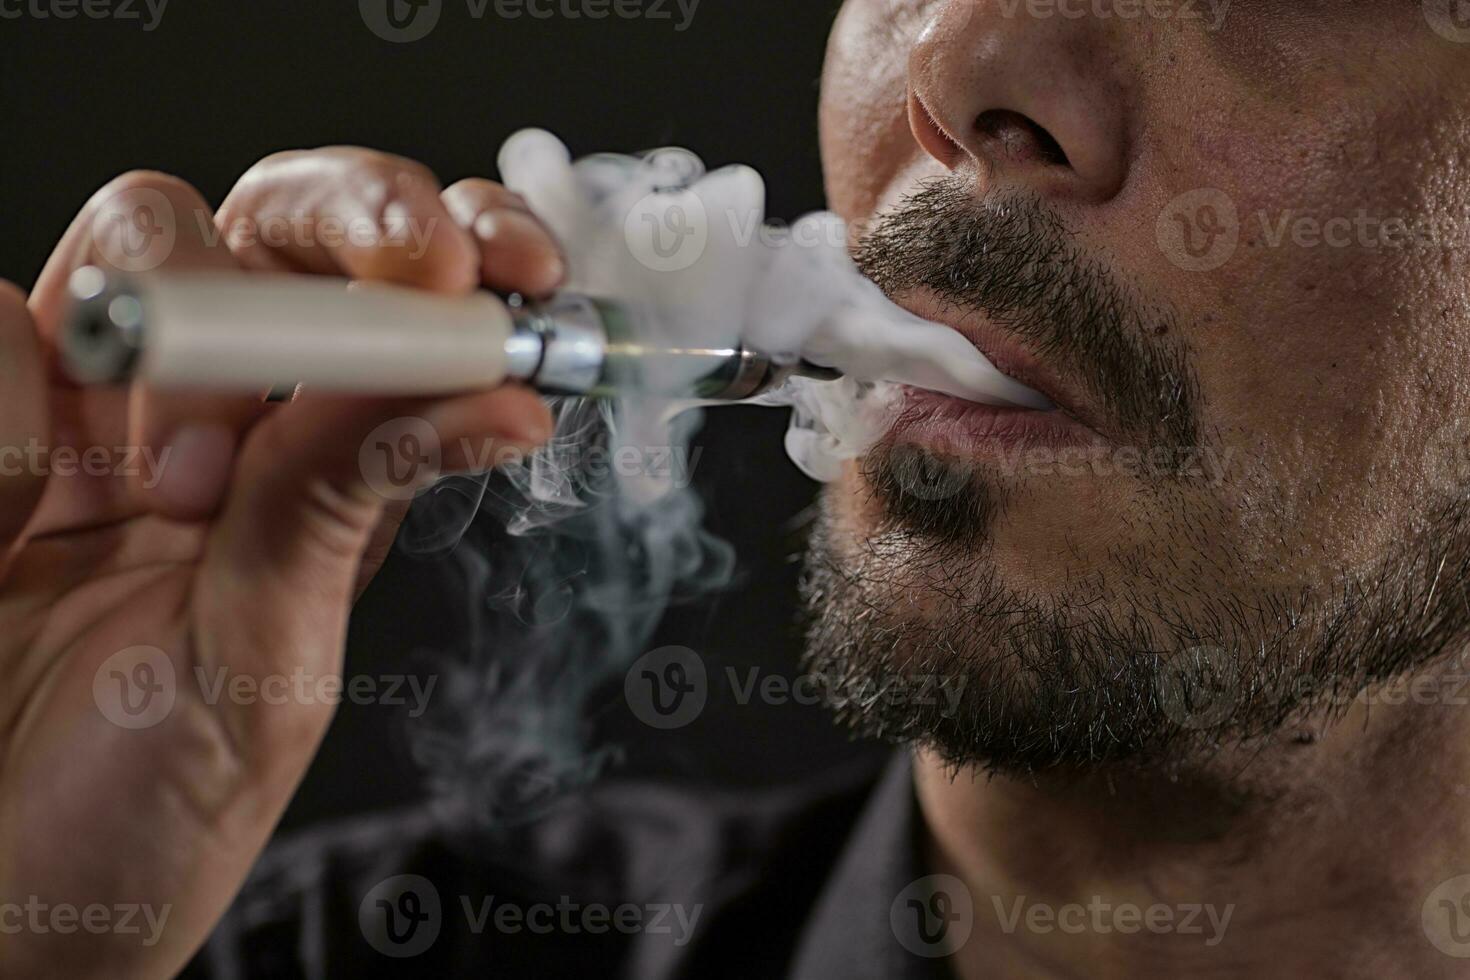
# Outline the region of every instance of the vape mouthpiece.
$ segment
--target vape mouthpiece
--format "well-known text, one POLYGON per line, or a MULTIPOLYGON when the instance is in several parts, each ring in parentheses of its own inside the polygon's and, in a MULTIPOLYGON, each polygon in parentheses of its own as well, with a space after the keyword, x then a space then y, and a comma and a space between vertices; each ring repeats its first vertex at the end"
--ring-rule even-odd
POLYGON ((509 306, 489 292, 449 297, 396 286, 308 276, 205 272, 126 276, 87 266, 74 273, 70 285, 72 303, 59 338, 63 369, 79 384, 114 384, 140 380, 161 388, 263 392, 304 384, 313 389, 380 395, 438 395, 492 387, 513 379, 547 393, 599 397, 638 392, 664 397, 737 402, 767 391, 794 375, 833 378, 837 373, 806 362, 785 363, 743 348, 670 347, 639 343, 634 315, 625 307, 576 294, 563 294, 545 303, 509 306))

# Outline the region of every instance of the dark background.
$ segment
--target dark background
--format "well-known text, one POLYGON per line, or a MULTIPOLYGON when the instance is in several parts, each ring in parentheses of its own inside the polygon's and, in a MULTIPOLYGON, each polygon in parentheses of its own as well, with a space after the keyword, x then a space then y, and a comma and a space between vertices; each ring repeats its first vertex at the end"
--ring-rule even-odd
MULTIPOLYGON (((823 205, 814 125, 821 57, 838 0, 703 0, 685 32, 672 20, 499 19, 472 19, 464 0, 445 0, 441 20, 427 39, 390 44, 367 30, 355 0, 171 2, 156 30, 145 33, 142 20, 0 19, 0 171, 3 175, 0 275, 30 288, 55 241, 91 192, 121 171, 152 167, 185 177, 216 205, 249 164, 276 150, 342 143, 377 147, 424 161, 447 183, 468 175, 494 176, 495 152, 506 135, 529 124, 552 129, 577 153, 686 144, 712 164, 748 162, 767 176, 770 214, 788 219, 823 205)), ((851 745, 818 707, 737 702, 724 668, 795 675, 798 641, 795 590, 802 528, 815 491, 781 452, 784 411, 721 408, 707 417, 695 482, 709 503, 709 528, 736 545, 742 571, 733 587, 670 612, 650 647, 679 643, 701 653, 711 677, 708 707, 692 725, 669 733, 650 730, 631 717, 618 682, 592 705, 601 739, 624 747, 621 774, 739 785, 789 780, 874 748, 851 745)), ((420 774, 408 758, 402 708, 345 705, 285 822, 285 827, 423 797, 420 774)), ((355 610, 347 666, 348 675, 400 673, 416 652, 454 648, 471 598, 440 563, 397 556, 355 610)))

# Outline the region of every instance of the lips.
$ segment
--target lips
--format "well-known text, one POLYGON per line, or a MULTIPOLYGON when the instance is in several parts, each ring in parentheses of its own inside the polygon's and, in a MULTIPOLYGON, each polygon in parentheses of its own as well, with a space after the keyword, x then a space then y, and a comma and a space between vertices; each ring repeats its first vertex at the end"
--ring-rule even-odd
POLYGON ((1025 346, 1014 334, 997 326, 983 315, 960 311, 920 294, 890 297, 894 302, 920 317, 952 329, 969 341, 1003 374, 1043 394, 1055 407, 1043 410, 986 405, 916 388, 906 388, 903 409, 891 435, 908 441, 917 441, 953 452, 976 453, 991 449, 1101 445, 1109 441, 1090 406, 1076 385, 1063 377, 1025 346))
POLYGON ((969 457, 998 452, 1007 454, 1034 449, 1057 450, 1100 446, 1104 442, 1098 434, 1059 409, 1041 410, 986 405, 922 389, 905 388, 903 407, 888 436, 895 442, 921 445, 938 453, 969 457))

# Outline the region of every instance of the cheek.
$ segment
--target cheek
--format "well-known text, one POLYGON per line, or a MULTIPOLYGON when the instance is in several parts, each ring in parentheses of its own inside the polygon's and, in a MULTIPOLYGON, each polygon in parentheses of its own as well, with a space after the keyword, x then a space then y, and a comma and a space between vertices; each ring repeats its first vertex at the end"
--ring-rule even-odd
POLYGON ((902 173, 926 160, 910 134, 906 114, 907 84, 907 58, 913 42, 894 15, 893 0, 849 0, 838 17, 829 41, 823 76, 819 124, 828 205, 850 223, 872 215, 902 173))
POLYGON ((1159 210, 1192 187, 1217 187, 1229 197, 1238 241, 1220 268, 1203 272, 1163 268, 1166 287, 1191 313, 1188 337, 1198 356, 1211 420, 1254 472, 1250 482, 1285 526, 1312 530, 1303 547, 1348 567, 1382 552, 1434 500, 1443 423, 1470 410, 1458 353, 1465 349, 1467 267, 1462 214, 1470 212, 1470 185, 1462 162, 1468 132, 1463 112, 1423 94, 1434 87, 1404 77, 1404 85, 1345 87, 1333 111, 1306 112, 1300 100, 1314 97, 1309 78, 1288 102, 1277 93, 1260 93, 1201 117, 1211 121, 1159 154, 1159 210))

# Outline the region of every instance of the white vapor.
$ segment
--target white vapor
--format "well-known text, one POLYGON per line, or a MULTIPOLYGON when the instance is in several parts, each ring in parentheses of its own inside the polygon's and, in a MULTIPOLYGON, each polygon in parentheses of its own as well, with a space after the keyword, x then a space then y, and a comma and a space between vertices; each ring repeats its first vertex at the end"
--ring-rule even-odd
MULTIPOLYGON (((650 465, 610 474, 588 472, 589 444, 606 450, 600 458, 683 458, 700 420, 698 407, 628 392, 611 401, 561 400, 554 406, 559 426, 550 445, 521 463, 475 480, 450 481, 418 504, 400 540, 411 552, 457 549, 477 599, 470 656, 446 666, 439 703, 415 735, 415 749, 456 814, 491 823, 534 815, 563 789, 591 779, 607 756, 586 749, 584 709, 589 698, 625 671, 643 649, 671 600, 727 586, 736 569, 731 548, 703 530, 703 501, 676 474, 650 465), (459 546, 477 512, 486 514, 500 529, 499 539, 483 547, 459 546)), ((552 230, 567 255, 570 290, 614 302, 631 312, 638 341, 656 347, 749 347, 787 363, 803 358, 846 374, 836 383, 797 378, 759 401, 793 409, 786 450, 807 475, 827 481, 883 436, 907 383, 989 403, 1045 406, 1045 399, 997 371, 960 334, 902 311, 858 273, 846 250, 846 229, 835 215, 818 212, 780 230, 766 224, 764 182, 749 167, 731 166, 711 172, 688 150, 666 149, 639 156, 601 154, 573 162, 566 147, 548 132, 527 129, 508 140, 499 154, 502 178, 552 230)), ((674 376, 651 379, 665 392, 698 379, 674 376)), ((677 373, 689 367, 671 360, 650 368, 677 373)))

